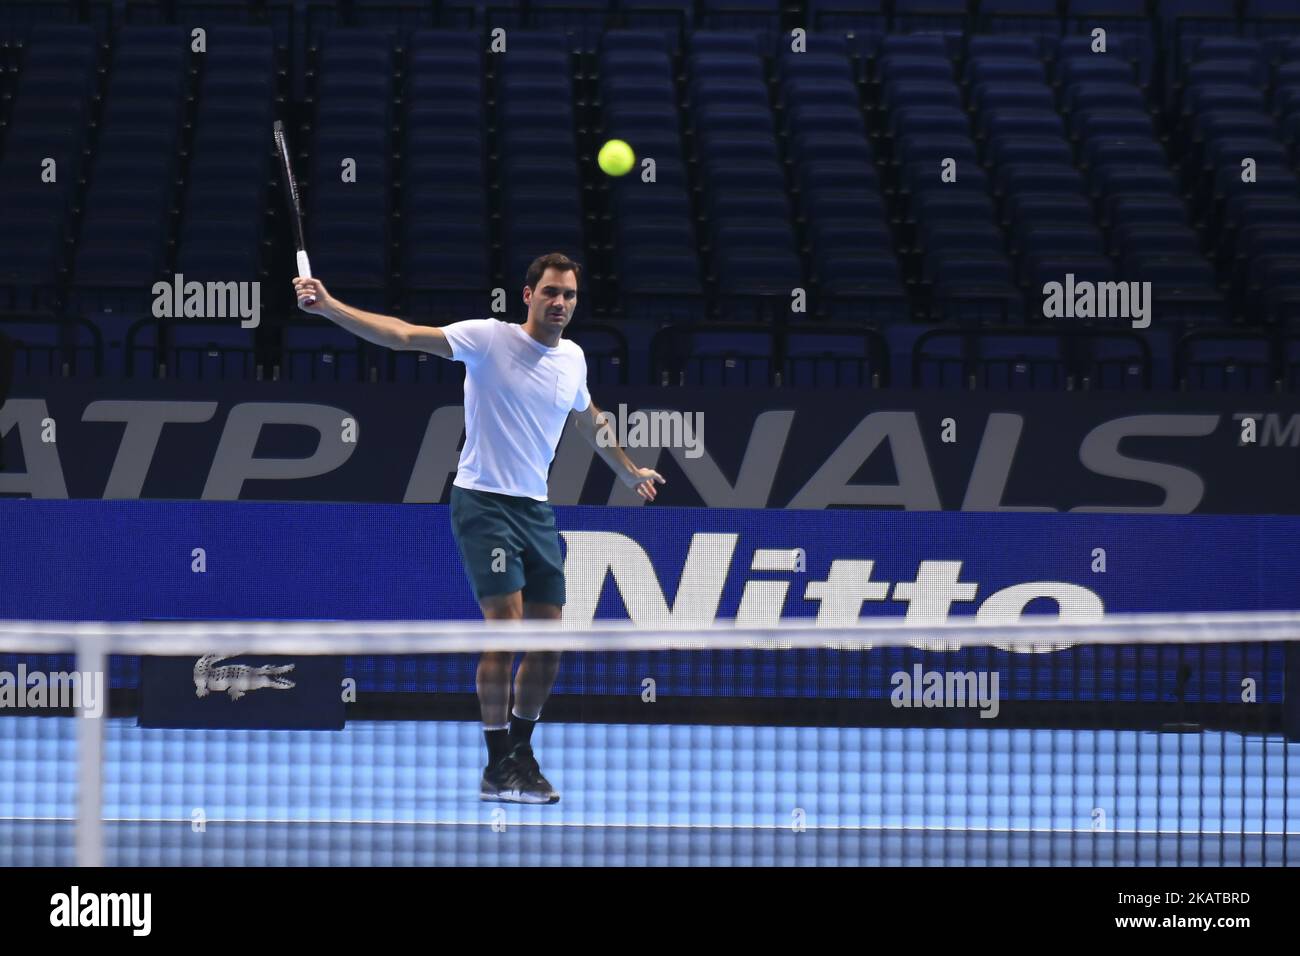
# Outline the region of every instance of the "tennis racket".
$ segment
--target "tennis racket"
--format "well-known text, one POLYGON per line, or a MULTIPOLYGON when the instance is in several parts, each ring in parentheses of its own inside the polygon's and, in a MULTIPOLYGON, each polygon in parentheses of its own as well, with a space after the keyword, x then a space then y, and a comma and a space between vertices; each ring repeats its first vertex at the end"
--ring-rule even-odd
MULTIPOLYGON (((305 278, 312 278, 310 263, 305 247, 302 222, 302 209, 296 180, 292 168, 289 150, 282 122, 277 120, 273 127, 273 136, 280 163, 282 180, 288 205, 290 210, 295 243, 298 277, 305 278)), ((305 305, 314 305, 315 299, 307 299, 305 305)))

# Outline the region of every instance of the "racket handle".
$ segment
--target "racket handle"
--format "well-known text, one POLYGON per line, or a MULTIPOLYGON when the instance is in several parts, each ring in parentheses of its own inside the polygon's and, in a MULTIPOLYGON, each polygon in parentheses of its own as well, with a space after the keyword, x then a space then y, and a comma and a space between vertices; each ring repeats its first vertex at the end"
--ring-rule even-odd
MULTIPOLYGON (((300 278, 311 278, 312 276, 309 258, 305 250, 297 250, 296 255, 298 274, 300 278)), ((315 299, 311 298, 305 302, 306 306, 315 304, 315 299)))

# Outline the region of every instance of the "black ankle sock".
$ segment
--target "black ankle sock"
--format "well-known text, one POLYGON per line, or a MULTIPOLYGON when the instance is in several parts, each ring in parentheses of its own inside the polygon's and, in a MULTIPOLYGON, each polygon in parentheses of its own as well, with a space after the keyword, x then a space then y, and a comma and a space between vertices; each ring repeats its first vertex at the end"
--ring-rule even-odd
POLYGON ((510 739, 510 732, 505 729, 497 729, 493 730, 485 730, 484 734, 488 750, 488 758, 489 764, 495 764, 505 757, 514 744, 510 739))
POLYGON ((521 743, 530 743, 532 733, 537 721, 520 717, 511 713, 509 735, 511 746, 521 743))

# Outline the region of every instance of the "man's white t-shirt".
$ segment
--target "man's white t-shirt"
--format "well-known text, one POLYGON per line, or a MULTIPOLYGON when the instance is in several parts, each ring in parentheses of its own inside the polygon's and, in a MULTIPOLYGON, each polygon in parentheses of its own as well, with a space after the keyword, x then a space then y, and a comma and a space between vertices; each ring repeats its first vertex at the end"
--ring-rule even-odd
POLYGON ((554 349, 537 342, 518 324, 489 319, 461 321, 442 328, 452 348, 452 360, 465 363, 464 405, 466 435, 454 484, 463 488, 547 501, 548 471, 570 410, 583 411, 590 405, 585 356, 578 344, 563 338, 554 349))

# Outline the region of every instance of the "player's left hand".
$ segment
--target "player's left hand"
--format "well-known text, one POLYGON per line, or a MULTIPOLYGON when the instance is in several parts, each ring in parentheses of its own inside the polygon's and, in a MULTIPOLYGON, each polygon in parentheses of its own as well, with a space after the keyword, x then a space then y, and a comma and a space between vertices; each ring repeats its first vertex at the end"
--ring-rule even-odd
POLYGON ((657 494, 655 483, 663 484, 666 480, 655 471, 649 468, 637 468, 633 471, 623 474, 623 482, 630 487, 634 487, 639 495, 647 501, 654 501, 657 494))

